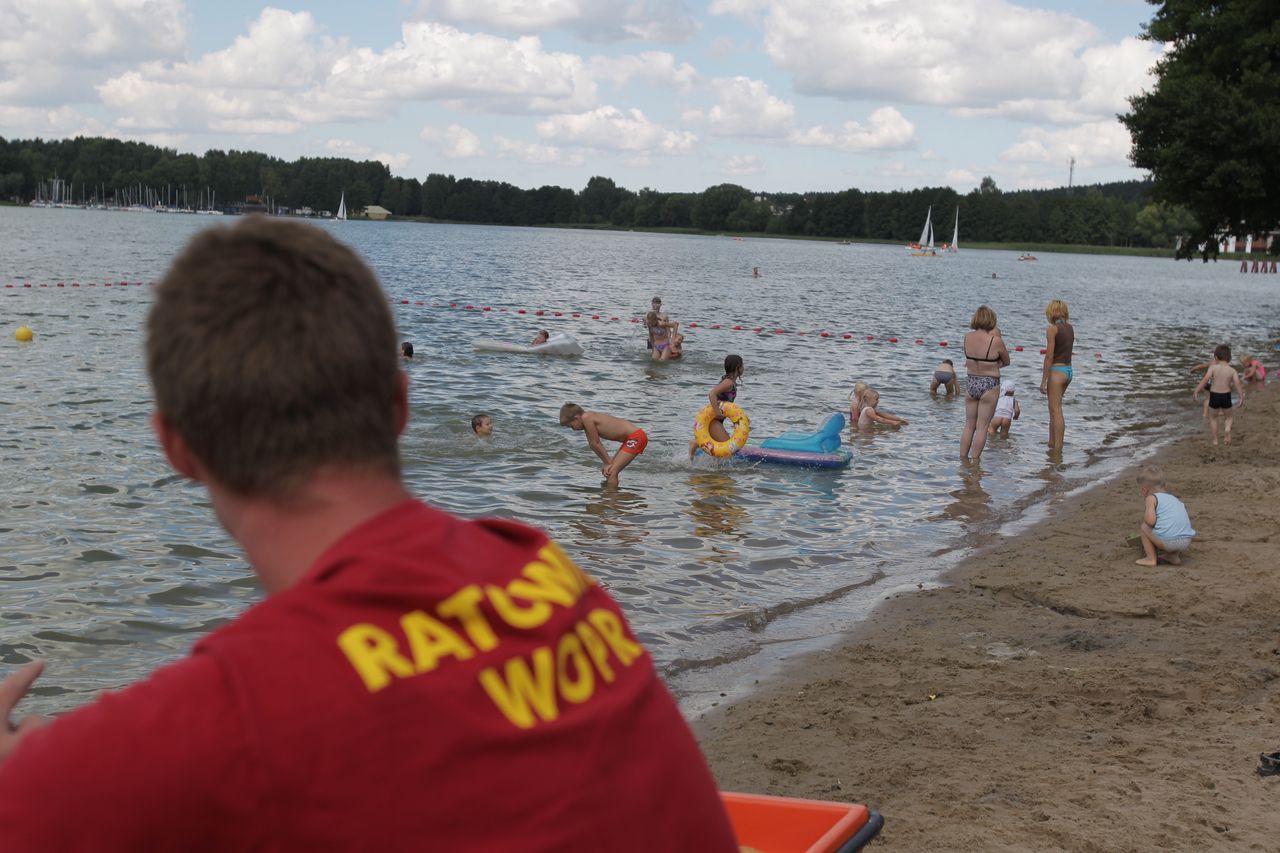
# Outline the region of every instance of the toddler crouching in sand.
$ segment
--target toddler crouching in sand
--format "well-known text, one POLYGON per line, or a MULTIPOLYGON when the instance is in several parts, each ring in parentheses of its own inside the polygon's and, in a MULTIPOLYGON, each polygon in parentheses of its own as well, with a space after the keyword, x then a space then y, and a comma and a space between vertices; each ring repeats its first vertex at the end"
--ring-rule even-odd
POLYGON ((1163 551, 1168 562, 1173 565, 1181 565, 1181 554, 1187 550, 1196 533, 1191 525, 1185 505, 1177 498, 1167 492, 1163 470, 1156 466, 1143 466, 1138 473, 1138 485, 1144 500, 1145 508, 1140 530, 1141 541, 1145 556, 1135 562, 1144 566, 1157 566, 1159 552, 1163 551))

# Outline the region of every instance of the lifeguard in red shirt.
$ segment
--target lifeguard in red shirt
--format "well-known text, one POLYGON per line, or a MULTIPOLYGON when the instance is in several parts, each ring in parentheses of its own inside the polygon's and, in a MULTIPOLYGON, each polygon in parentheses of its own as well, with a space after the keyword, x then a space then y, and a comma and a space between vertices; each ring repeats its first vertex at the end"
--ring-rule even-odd
MULTIPOLYGON (((398 365, 392 318, 378 281, 356 254, 317 228, 258 217, 196 235, 159 285, 148 325, 147 358, 157 402, 155 433, 177 472, 205 484, 218 519, 242 546, 268 597, 197 644, 189 657, 45 725, 32 718, 0 730, 0 850, 7 851, 468 851, 735 851, 736 845, 712 779, 690 731, 612 599, 538 530, 503 521, 466 522, 419 503, 402 486, 396 441, 408 418, 407 378, 398 365)), ((33 663, 0 683, 0 712, 6 718, 41 670, 33 663)))

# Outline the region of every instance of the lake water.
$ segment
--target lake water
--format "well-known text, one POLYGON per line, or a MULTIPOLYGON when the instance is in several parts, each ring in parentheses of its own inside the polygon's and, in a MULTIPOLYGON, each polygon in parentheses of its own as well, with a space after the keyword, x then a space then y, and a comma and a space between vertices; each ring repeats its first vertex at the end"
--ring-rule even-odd
MULTIPOLYGON (((321 222, 367 257, 392 299, 401 334, 417 346, 411 372, 413 417, 402 444, 407 480, 417 495, 463 516, 502 515, 542 526, 613 592, 667 676, 692 686, 709 663, 737 660, 769 642, 772 623, 818 613, 803 630, 817 635, 840 626, 829 613, 910 580, 932 578, 952 556, 1048 499, 1113 472, 1162 439, 1198 425, 1187 367, 1224 339, 1240 351, 1273 337, 1280 276, 1240 275, 1234 264, 1052 254, 1021 264, 1012 252, 965 251, 937 259, 908 258, 902 248, 794 241, 416 224, 321 222), (753 438, 815 427, 829 411, 846 410, 853 380, 864 379, 883 392, 882 407, 911 419, 910 427, 848 437, 855 459, 846 471, 818 471, 685 460, 691 423, 729 352, 741 353, 748 369, 738 399, 751 416, 753 438), (1023 414, 1010 439, 991 441, 977 472, 958 464, 963 403, 927 395, 928 378, 940 357, 956 356, 972 310, 983 301, 994 307, 1010 346, 1025 346, 1004 374, 1019 384, 1023 414), (1044 304, 1052 297, 1068 301, 1077 331, 1076 377, 1067 396, 1068 447, 1061 461, 1046 456, 1047 415, 1038 387, 1044 304), (557 410, 566 400, 627 417, 650 432, 650 448, 623 473, 621 489, 604 488, 582 435, 558 427, 557 410), (637 319, 655 294, 689 328, 684 362, 652 363, 637 319), (587 350, 581 359, 549 359, 473 352, 479 337, 525 342, 541 327, 573 334, 587 350), (495 438, 479 443, 470 434, 469 417, 480 410, 494 414, 495 438)), ((203 493, 169 472, 149 432, 150 397, 141 349, 150 288, 119 283, 157 280, 175 251, 199 228, 227 224, 210 217, 0 208, 0 661, 13 665, 41 655, 52 662, 31 709, 57 711, 136 678, 183 653, 196 637, 239 613, 261 595, 237 547, 216 524, 203 493), (25 322, 37 334, 32 344, 15 343, 12 330, 25 322)))

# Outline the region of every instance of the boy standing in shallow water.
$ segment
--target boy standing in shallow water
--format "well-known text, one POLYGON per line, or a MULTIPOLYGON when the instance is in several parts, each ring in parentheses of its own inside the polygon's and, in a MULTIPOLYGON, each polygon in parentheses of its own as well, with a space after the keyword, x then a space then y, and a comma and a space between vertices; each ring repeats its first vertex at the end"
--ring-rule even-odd
POLYGON ((1225 419, 1225 431, 1224 440, 1226 444, 1231 444, 1231 431, 1233 419, 1231 390, 1233 385, 1240 396, 1240 405, 1244 406, 1244 390, 1237 372, 1230 364, 1231 354, 1230 347, 1224 344, 1216 347, 1214 351, 1215 361, 1209 366, 1203 378, 1193 393, 1193 401, 1198 401, 1200 392, 1208 387, 1209 394, 1206 411, 1213 445, 1217 447, 1219 421, 1225 419))
POLYGON ((1140 529, 1141 541, 1145 556, 1135 562, 1144 566, 1156 566, 1158 562, 1158 552, 1163 551, 1168 562, 1173 565, 1181 565, 1181 554, 1187 550, 1196 532, 1191 525, 1185 505, 1177 498, 1167 492, 1163 470, 1156 466, 1143 466, 1138 473, 1138 485, 1144 500, 1144 514, 1140 529))
POLYGON ((560 424, 585 433, 588 445, 604 463, 601 473, 611 485, 617 485, 619 472, 644 451, 647 444, 647 436, 644 430, 625 420, 605 413, 588 411, 576 404, 566 402, 559 412, 560 424), (620 442, 621 446, 611 459, 603 443, 602 438, 620 442))

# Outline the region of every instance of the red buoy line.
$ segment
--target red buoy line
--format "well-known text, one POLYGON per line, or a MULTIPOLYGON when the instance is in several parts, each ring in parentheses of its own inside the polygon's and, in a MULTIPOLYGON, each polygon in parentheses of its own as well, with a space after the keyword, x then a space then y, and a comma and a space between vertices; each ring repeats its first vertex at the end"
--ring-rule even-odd
MULTIPOLYGON (((401 305, 443 310, 457 310, 482 314, 491 313, 504 313, 524 316, 581 319, 608 322, 622 322, 622 317, 605 313, 486 306, 463 302, 432 302, 402 298, 388 300, 401 305)), ((840 342, 857 340, 895 344, 900 343, 900 338, 894 335, 884 336, 851 332, 834 332, 820 329, 792 330, 737 324, 731 325, 719 323, 709 324, 693 321, 685 324, 685 328, 694 329, 741 331, 778 336, 792 334, 801 337, 812 337, 840 342)), ((156 281, 103 281, 99 282, 15 283, 4 283, 3 288, 17 290, 51 288, 155 287, 156 281)), ((947 339, 929 343, 923 338, 913 338, 914 344, 947 348, 952 344, 947 339)), ((637 325, 642 321, 636 317, 629 317, 626 322, 637 325)), ((1023 353, 1025 346, 1012 346, 1009 350, 1023 353)), ((1095 359, 1101 359, 1101 353, 1094 353, 1095 359)), ((1045 355, 1046 349, 1041 347, 1038 352, 1045 355)))
MULTIPOLYGON (((508 313, 527 316, 581 319, 587 318, 598 321, 619 322, 623 319, 619 316, 577 311, 568 312, 545 309, 510 309, 506 307, 478 306, 473 304, 453 302, 437 303, 420 300, 399 299, 397 304, 438 309, 485 313, 490 312, 508 313)), ((741 331, 778 336, 790 334, 839 341, 864 340, 868 342, 881 341, 897 345, 901 339, 897 336, 879 336, 849 332, 835 332, 814 329, 804 330, 791 330, 758 326, 730 325, 719 323, 709 324, 693 321, 683 324, 684 328, 718 330, 741 331)), ((922 338, 914 338, 914 343, 918 345, 934 345, 922 338)), ((946 348, 952 344, 949 340, 936 341, 936 346, 946 348)), ((636 325, 642 322, 640 318, 630 317, 626 321, 636 325)), ((1022 346, 1012 346, 1009 350, 1022 353, 1026 348, 1022 346)), ((1101 359, 1101 353, 1094 353, 1095 359, 1101 359)), ((1045 355, 1046 349, 1041 347, 1038 352, 1045 355)))

